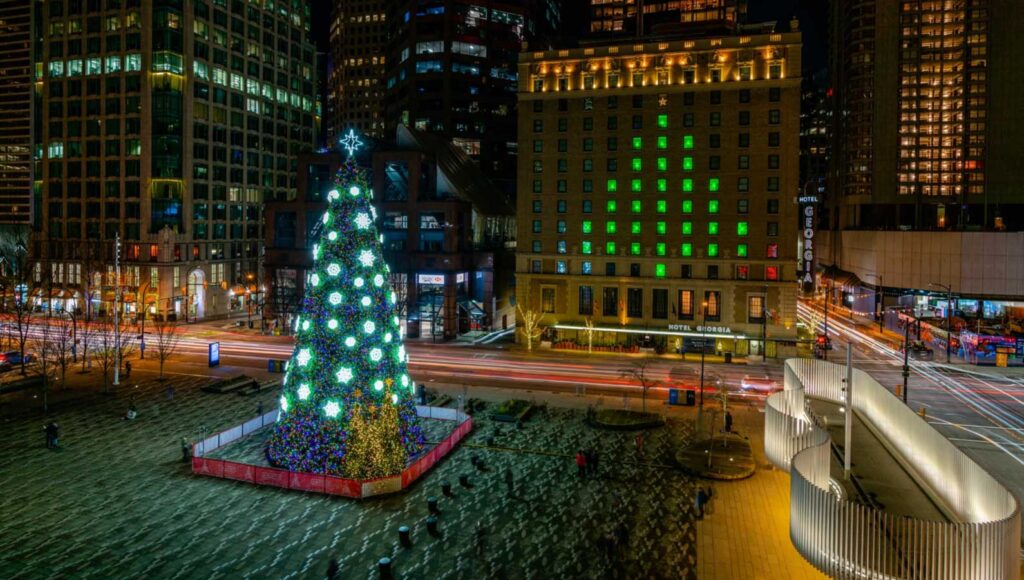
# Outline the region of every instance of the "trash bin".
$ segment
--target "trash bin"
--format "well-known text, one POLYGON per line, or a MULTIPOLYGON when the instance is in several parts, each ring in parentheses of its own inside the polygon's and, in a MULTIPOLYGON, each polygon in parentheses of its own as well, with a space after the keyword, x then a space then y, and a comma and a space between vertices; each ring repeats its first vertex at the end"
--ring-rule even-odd
POLYGON ((695 390, 686 390, 685 392, 686 400, 685 404, 688 406, 695 406, 696 402, 695 390))
POLYGON ((728 363, 732 363, 732 359, 733 353, 731 352, 725 352, 724 355, 724 362, 728 364, 728 363))

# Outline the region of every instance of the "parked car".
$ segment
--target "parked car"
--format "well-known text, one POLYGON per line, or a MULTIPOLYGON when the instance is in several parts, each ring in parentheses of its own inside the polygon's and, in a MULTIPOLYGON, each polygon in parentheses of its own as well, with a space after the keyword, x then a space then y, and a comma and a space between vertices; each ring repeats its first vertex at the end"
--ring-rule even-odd
MULTIPOLYGON (((915 341, 910 343, 910 357, 919 360, 934 360, 934 351, 923 343, 922 341, 915 341)), ((902 354, 903 348, 901 345, 900 351, 902 354)))
POLYGON ((775 381, 766 375, 745 375, 740 383, 741 390, 748 392, 765 393, 773 393, 781 389, 775 381))
MULTIPOLYGON (((0 360, 13 366, 22 364, 22 357, 20 351, 8 351, 8 352, 0 354, 0 360)), ((34 354, 26 351, 24 359, 24 364, 29 364, 35 360, 34 354)))

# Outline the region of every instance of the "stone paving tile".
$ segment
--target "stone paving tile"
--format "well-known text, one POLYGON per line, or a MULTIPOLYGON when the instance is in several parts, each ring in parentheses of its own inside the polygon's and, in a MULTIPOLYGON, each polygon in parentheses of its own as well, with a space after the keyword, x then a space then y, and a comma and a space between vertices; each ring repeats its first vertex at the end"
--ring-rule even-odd
MULTIPOLYGON (((144 379, 137 389, 122 387, 116 395, 94 397, 64 408, 56 417, 62 427, 62 450, 45 450, 41 416, 19 416, 4 422, 4 444, 0 449, 0 576, 7 578, 79 577, 84 578, 157 577, 162 578, 321 577, 330 557, 338 557, 345 578, 376 577, 375 564, 381 556, 392 556, 399 578, 696 578, 697 557, 693 502, 694 482, 669 465, 673 450, 690 437, 690 423, 676 420, 649 435, 642 463, 634 457, 632 433, 599 432, 584 426, 581 412, 554 408, 538 413, 520 430, 481 418, 468 440, 407 493, 361 502, 193 476, 180 461, 179 438, 223 429, 255 415, 256 398, 199 393, 207 378, 176 377, 173 401, 164 396, 165 383, 144 379), (609 565, 597 549, 597 535, 621 521, 631 532, 622 560, 609 565), (602 452, 601 475, 593 480, 577 479, 572 454, 590 445, 602 452), (440 497, 442 539, 431 539, 424 528, 427 496, 440 497), (401 524, 413 527, 413 548, 400 548, 396 530, 401 524), (486 528, 483 554, 477 554, 473 531, 478 521, 486 528), (136 421, 122 420, 131 393, 141 413, 136 421), (506 466, 512 468, 516 483, 513 498, 506 494, 503 475, 506 466), (482 458, 489 471, 478 474, 469 462, 472 454, 482 458), (456 498, 441 497, 440 482, 452 482, 456 498), (469 474, 474 487, 467 490, 458 485, 459 474, 469 474)), ((275 393, 260 395, 267 409, 273 404, 275 393)))

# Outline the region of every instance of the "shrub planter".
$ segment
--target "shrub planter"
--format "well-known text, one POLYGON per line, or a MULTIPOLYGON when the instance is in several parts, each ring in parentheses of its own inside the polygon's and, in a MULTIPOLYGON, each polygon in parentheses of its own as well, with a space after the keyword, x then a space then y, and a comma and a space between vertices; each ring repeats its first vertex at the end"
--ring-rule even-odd
POLYGON ((521 421, 525 421, 533 410, 534 406, 528 401, 516 399, 511 399, 505 401, 498 406, 491 415, 491 418, 496 421, 515 423, 521 421))
POLYGON ((636 411, 612 409, 602 409, 592 414, 589 419, 590 424, 595 427, 603 429, 628 431, 629 430, 646 430, 663 426, 665 422, 661 416, 654 413, 636 411))

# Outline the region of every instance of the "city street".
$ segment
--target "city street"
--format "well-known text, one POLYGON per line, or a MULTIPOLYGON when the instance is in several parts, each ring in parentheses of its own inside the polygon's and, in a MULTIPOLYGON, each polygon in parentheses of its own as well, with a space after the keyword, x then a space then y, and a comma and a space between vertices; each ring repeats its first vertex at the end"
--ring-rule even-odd
MULTIPOLYGON (((925 409, 927 421, 991 473, 1019 497, 1024 496, 1024 377, 1019 369, 984 367, 962 364, 945 364, 943 353, 936 353, 935 361, 909 360, 911 372, 908 382, 908 403, 913 409, 925 409)), ((903 356, 891 338, 882 338, 877 331, 877 327, 829 313, 828 328, 833 347, 828 360, 841 364, 845 363, 847 345, 853 344, 853 366, 867 372, 894 392, 903 381, 902 372, 903 356)), ((819 333, 824 329, 823 312, 819 305, 802 301, 798 308, 802 320, 819 333)))

